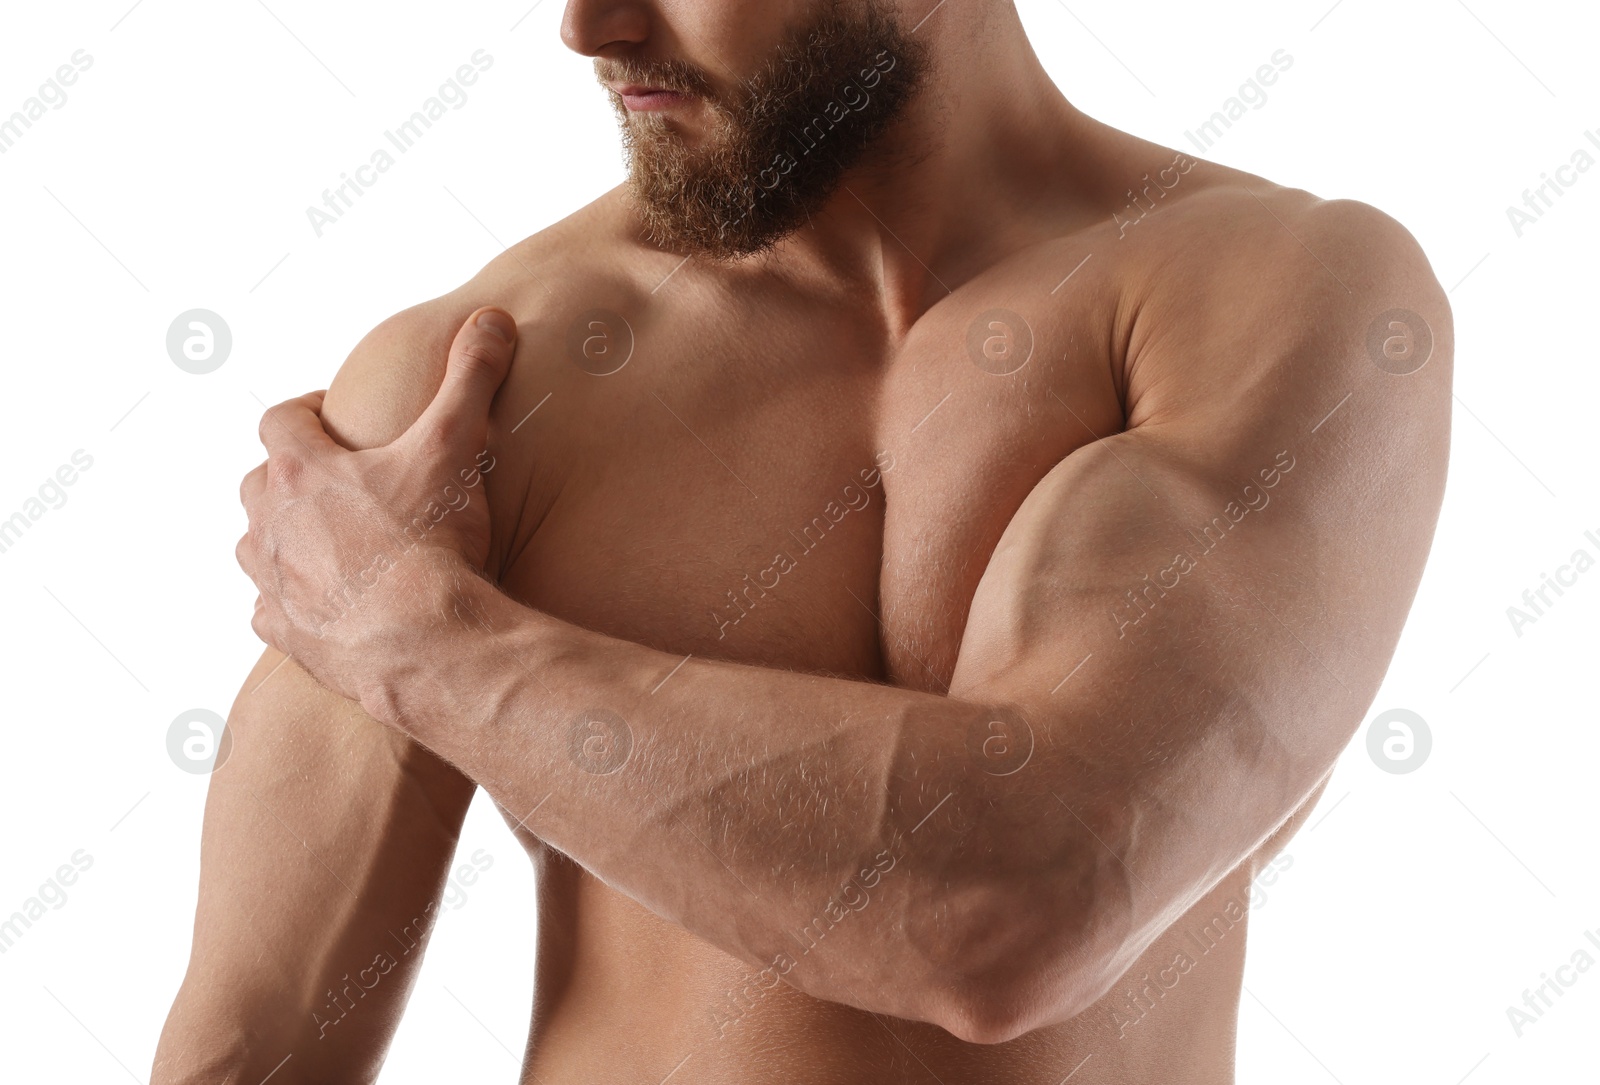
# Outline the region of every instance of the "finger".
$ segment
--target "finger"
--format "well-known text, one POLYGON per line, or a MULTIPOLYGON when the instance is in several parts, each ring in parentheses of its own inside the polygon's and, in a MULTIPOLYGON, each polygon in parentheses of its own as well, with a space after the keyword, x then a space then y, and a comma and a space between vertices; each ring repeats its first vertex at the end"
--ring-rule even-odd
POLYGON ((336 453, 343 449, 327 434, 319 417, 325 395, 321 392, 313 392, 283 402, 269 409, 262 417, 259 428, 259 437, 270 458, 281 455, 321 457, 336 453))
POLYGON ((264 644, 275 647, 271 642, 269 624, 264 606, 258 596, 257 604, 252 615, 251 622, 252 630, 264 644))
POLYGON ((241 481, 239 494, 241 504, 248 510, 266 486, 268 465, 265 460, 246 474, 241 481))
POLYGON ((481 451, 486 441, 490 404, 509 370, 517 337, 516 322, 500 308, 484 307, 472 314, 460 329, 451 346, 445 377, 437 394, 407 434, 458 458, 469 459, 481 451))

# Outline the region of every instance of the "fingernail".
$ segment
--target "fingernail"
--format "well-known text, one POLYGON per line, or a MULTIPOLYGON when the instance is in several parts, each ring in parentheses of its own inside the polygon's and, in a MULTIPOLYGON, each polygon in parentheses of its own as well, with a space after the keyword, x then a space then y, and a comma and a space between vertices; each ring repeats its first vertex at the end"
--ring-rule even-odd
POLYGON ((476 321, 476 325, 494 333, 506 343, 511 343, 516 333, 515 325, 508 316, 499 310, 491 309, 481 312, 476 321))

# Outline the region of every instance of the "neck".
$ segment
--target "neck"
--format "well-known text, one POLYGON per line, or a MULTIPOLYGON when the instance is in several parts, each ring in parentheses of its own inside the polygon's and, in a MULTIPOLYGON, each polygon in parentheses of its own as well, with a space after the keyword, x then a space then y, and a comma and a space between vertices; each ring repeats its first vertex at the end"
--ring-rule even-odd
POLYGON ((891 334, 902 334, 921 314, 1002 253, 1043 237, 1028 235, 1047 202, 1057 205, 1071 191, 1074 133, 1084 132, 1089 122, 1068 103, 1041 66, 1010 2, 981 5, 981 14, 957 16, 955 4, 938 7, 915 33, 932 51, 922 87, 867 159, 846 174, 840 187, 814 220, 781 243, 768 258, 792 265, 798 261, 877 300, 891 334))

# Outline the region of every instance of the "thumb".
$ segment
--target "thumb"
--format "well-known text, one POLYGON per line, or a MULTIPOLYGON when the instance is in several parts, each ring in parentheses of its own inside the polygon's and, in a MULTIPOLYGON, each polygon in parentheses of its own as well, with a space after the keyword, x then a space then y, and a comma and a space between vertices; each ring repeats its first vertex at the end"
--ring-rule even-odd
POLYGON ((503 309, 484 306, 470 315, 452 342, 444 379, 435 397, 409 431, 434 447, 454 449, 468 456, 477 454, 486 438, 489 410, 492 401, 509 370, 518 334, 516 323, 503 309))

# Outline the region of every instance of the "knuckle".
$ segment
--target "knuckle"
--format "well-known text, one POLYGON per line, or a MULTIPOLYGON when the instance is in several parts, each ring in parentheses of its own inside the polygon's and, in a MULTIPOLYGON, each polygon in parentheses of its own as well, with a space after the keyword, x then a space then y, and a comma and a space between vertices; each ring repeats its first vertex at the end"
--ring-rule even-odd
POLYGON ((498 377, 504 366, 503 352, 484 333, 458 346, 453 359, 454 366, 465 375, 475 377, 493 376, 498 377))
POLYGON ((256 485, 265 469, 264 462, 243 476, 239 488, 240 503, 248 507, 250 497, 254 490, 256 485))
POLYGON ((283 424, 284 404, 279 404, 268 408, 262 415, 258 427, 258 436, 265 442, 266 438, 279 429, 283 424))
POLYGON ((297 485, 303 474, 306 467, 304 457, 295 449, 281 449, 273 454, 268 461, 268 481, 275 484, 279 489, 292 489, 297 485))

